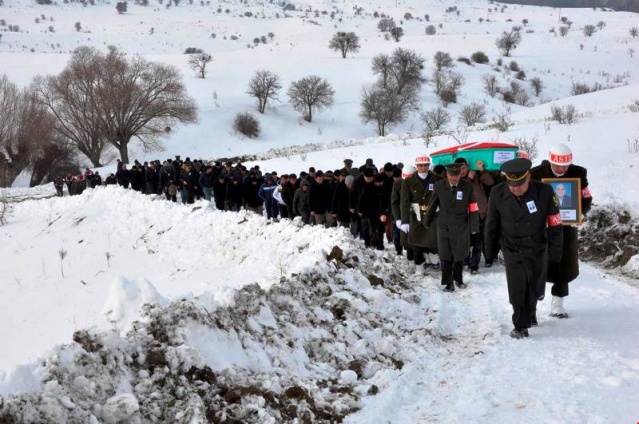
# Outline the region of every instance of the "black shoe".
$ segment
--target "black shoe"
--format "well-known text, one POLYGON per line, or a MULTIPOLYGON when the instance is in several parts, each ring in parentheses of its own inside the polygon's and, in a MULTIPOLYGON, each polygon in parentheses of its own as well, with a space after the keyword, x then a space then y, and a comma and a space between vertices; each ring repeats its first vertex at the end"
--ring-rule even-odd
POLYGON ((455 285, 461 289, 463 289, 467 287, 467 285, 462 282, 459 282, 455 281, 455 285))
POLYGON ((492 259, 491 261, 486 261, 485 263, 485 267, 488 268, 492 267, 493 263, 492 259))
POLYGON ((534 315, 531 320, 531 326, 535 327, 538 326, 538 321, 536 315, 534 315))
POLYGON ((470 274, 473 275, 479 274, 478 273, 478 269, 473 268, 471 269, 470 270, 470 274))
POLYGON ((560 313, 552 314, 549 316, 561 319, 565 319, 569 318, 569 314, 564 312, 565 313, 560 313))
POLYGON ((445 288, 442 290, 445 292, 454 292, 455 290, 455 288, 453 284, 447 284, 445 288))
POLYGON ((528 329, 524 329, 523 332, 524 337, 529 337, 529 334, 528 329))

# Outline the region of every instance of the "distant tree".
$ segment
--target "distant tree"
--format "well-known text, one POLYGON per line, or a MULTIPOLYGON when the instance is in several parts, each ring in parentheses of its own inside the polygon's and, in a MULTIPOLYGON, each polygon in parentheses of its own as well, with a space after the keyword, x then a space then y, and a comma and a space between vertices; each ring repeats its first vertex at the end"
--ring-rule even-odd
POLYGON ((518 31, 512 30, 509 32, 503 32, 501 37, 496 40, 496 45, 499 50, 503 56, 510 56, 510 53, 521 43, 522 39, 521 33, 518 31))
POLYGON ((359 41, 359 37, 353 32, 337 32, 329 42, 329 48, 335 51, 341 51, 343 58, 346 58, 346 54, 349 52, 355 53, 359 51, 360 47, 359 41))
POLYGON ((291 103, 294 109, 302 113, 303 119, 312 123, 312 115, 314 110, 319 111, 326 108, 330 108, 333 104, 334 100, 334 91, 329 83, 324 79, 313 75, 301 79, 297 81, 292 82, 289 88, 288 93, 291 103))
POLYGON ((270 71, 264 70, 258 70, 249 82, 247 93, 256 99, 259 112, 263 114, 267 105, 268 100, 277 100, 280 91, 282 87, 279 76, 270 71))
POLYGON ((416 110, 418 103, 418 99, 415 91, 406 90, 402 93, 398 93, 390 88, 384 89, 378 86, 368 89, 364 88, 362 94, 361 107, 359 116, 364 123, 375 122, 377 126, 377 132, 379 136, 384 136, 388 127, 404 122, 412 110, 416 110))
POLYGON ((585 25, 583 29, 583 32, 586 37, 590 37, 596 32, 596 28, 594 25, 588 24, 590 25, 585 25))
POLYGON ((430 79, 429 82, 433 87, 434 93, 438 95, 446 86, 447 84, 447 80, 445 72, 434 70, 430 79))
POLYGON ((456 103, 457 101, 457 96, 455 92, 449 89, 444 89, 439 92, 439 97, 444 107, 446 107, 451 103, 456 103))
POLYGON ((632 27, 631 29, 630 27, 629 34, 634 38, 635 38, 639 36, 639 28, 637 27, 632 27))
POLYGON ((606 23, 604 21, 600 21, 597 23, 597 27, 600 31, 601 30, 606 27, 606 23))
POLYGON ((396 26, 394 20, 391 18, 382 18, 378 23, 377 27, 381 32, 385 32, 389 31, 396 26))
POLYGON ((448 79, 447 83, 446 88, 456 94, 458 94, 459 90, 463 85, 465 81, 464 77, 459 73, 454 72, 450 72, 448 75, 448 79))
POLYGON ((569 27, 567 26, 560 26, 559 31, 560 35, 563 37, 567 35, 569 31, 569 27))
POLYGON ((273 40, 275 36, 276 35, 272 32, 270 32, 267 34, 270 40, 273 40))
POLYGON ((378 85, 385 89, 388 85, 389 80, 391 63, 392 63, 391 58, 389 55, 382 53, 375 56, 372 60, 372 70, 374 75, 379 75, 378 80, 378 85))
POLYGON ((264 35, 263 34, 260 38, 260 40, 262 43, 263 44, 267 44, 267 37, 264 35))
POLYGON ((489 96, 494 97, 499 90, 497 79, 494 75, 488 74, 486 74, 482 76, 482 81, 484 89, 489 96))
POLYGON ((397 42, 399 42, 401 38, 404 34, 404 32, 403 28, 399 27, 395 27, 390 30, 390 31, 392 38, 397 42))
POLYGON ((442 129, 444 126, 450 122, 451 117, 450 113, 441 107, 436 107, 425 112, 421 116, 425 131, 430 132, 442 129))
POLYGON ((250 138, 257 138, 260 133, 260 125, 258 119, 250 113, 238 113, 235 118, 233 126, 234 130, 250 138))
POLYGON ((529 22, 528 19, 523 19, 522 22, 522 23, 525 27, 529 22))
POLYGON ((389 87, 394 90, 400 95, 406 90, 419 90, 425 81, 426 81, 422 74, 424 66, 425 59, 420 55, 414 51, 406 49, 396 48, 390 58, 390 66, 388 69, 388 78, 385 86, 379 80, 378 85, 389 87))
POLYGON ((193 54, 189 56, 188 63, 190 68, 194 70, 200 78, 204 79, 206 75, 207 69, 207 65, 213 60, 211 55, 202 51, 201 53, 193 54))
POLYGON ((436 27, 433 25, 428 25, 425 30, 426 35, 435 35, 436 33, 436 27))
POLYGON ((529 80, 531 86, 537 97, 540 95, 544 87, 542 80, 538 77, 534 77, 529 80))
POLYGON ((116 5, 116 9, 119 14, 123 14, 127 12, 127 6, 128 8, 127 2, 118 2, 116 5))
POLYGON ((472 126, 478 123, 485 122, 486 109, 484 105, 473 103, 471 105, 463 106, 460 112, 459 116, 461 121, 467 126, 472 126))
POLYGON ((77 32, 81 31, 82 27, 80 22, 76 22, 75 24, 75 28, 77 32))
POLYGON ((406 12, 404 15, 404 20, 408 20, 406 21, 413 19, 413 17, 411 13, 410 12, 406 12))
POLYGON ((453 60, 449 53, 443 52, 438 50, 434 55, 433 59, 435 67, 437 71, 441 71, 445 67, 453 67, 453 60))
POLYGON ((430 18, 429 14, 425 14, 424 18, 426 22, 429 22, 430 18))

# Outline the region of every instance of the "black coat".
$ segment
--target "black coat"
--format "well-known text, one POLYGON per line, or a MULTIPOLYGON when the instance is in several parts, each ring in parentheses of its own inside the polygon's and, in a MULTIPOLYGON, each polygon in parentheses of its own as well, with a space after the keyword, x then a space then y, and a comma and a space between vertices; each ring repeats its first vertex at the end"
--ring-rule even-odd
MULTIPOLYGON (((426 179, 422 180, 416 173, 405 179, 401 186, 401 197, 400 202, 401 222, 409 224, 408 243, 410 246, 419 247, 426 250, 429 253, 437 253, 437 227, 432 225, 427 228, 423 224, 423 220, 426 214, 429 201, 434 189, 434 184, 441 178, 429 171, 426 179), (415 203, 419 211, 419 215, 417 215, 414 205, 415 203)), ((437 213, 432 219, 437 219, 437 213)))
MULTIPOLYGON (((579 274, 578 249, 578 231, 576 227, 570 226, 564 226, 563 239, 562 260, 558 263, 548 263, 547 282, 556 283, 568 283, 576 279, 579 274)), ((561 178, 579 178, 581 182, 581 202, 582 214, 585 215, 590 209, 592 205, 592 197, 588 187, 587 172, 585 168, 571 164, 565 174, 561 178)), ((543 178, 556 178, 552 171, 549 161, 544 160, 540 165, 531 169, 532 178, 539 181, 543 178)), ((573 193, 573 197, 576 197, 576 193, 573 193)))
POLYGON ((338 221, 343 222, 350 223, 352 217, 351 213, 349 209, 350 199, 349 201, 350 192, 349 188, 346 186, 345 182, 341 182, 337 187, 335 191, 333 196, 332 203, 331 212, 336 215, 338 221))
POLYGON ((325 181, 320 184, 314 181, 310 184, 309 197, 310 211, 320 215, 331 211, 332 191, 330 184, 325 181))
POLYGON ((359 200, 357 209, 362 216, 373 221, 377 222, 381 214, 383 214, 382 203, 382 187, 378 187, 373 181, 369 183, 365 183, 362 189, 359 200))
POLYGON ((479 213, 472 183, 460 179, 454 193, 447 179, 438 181, 434 186, 434 191, 430 199, 427 212, 423 223, 427 227, 431 224, 438 208, 437 230, 438 254, 442 260, 451 261, 461 261, 467 257, 470 249, 470 234, 479 232, 479 213))
POLYGON ((529 283, 532 288, 534 299, 544 295, 548 261, 557 262, 561 259, 563 236, 563 228, 552 186, 531 179, 529 188, 520 201, 510 192, 507 183, 501 183, 493 187, 490 197, 484 235, 486 260, 494 260, 500 247, 504 256, 510 303, 516 306, 525 305, 526 288, 529 283))

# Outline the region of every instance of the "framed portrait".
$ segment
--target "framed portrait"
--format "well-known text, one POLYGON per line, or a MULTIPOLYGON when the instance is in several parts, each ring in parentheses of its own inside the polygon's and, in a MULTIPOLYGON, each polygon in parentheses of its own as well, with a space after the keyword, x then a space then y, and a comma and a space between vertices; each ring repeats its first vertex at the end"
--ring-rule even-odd
POLYGON ((581 180, 578 178, 545 178, 541 181, 552 186, 556 196, 561 217, 564 225, 580 224, 582 215, 581 196, 581 180))

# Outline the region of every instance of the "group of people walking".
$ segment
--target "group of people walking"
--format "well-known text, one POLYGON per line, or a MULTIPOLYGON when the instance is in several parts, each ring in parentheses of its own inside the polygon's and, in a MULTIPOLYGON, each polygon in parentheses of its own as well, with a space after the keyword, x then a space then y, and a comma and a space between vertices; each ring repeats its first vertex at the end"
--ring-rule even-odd
POLYGON ((379 169, 370 158, 356 168, 351 159, 345 159, 342 168, 325 171, 310 168, 297 174, 262 173, 258 165, 248 168, 242 164, 181 160, 180 156, 165 161, 135 162, 130 170, 119 161, 116 172, 105 179, 88 169, 80 176, 56 177, 54 184, 60 197, 66 184, 70 195, 80 194, 84 188, 114 184, 148 194, 164 195, 168 201, 190 204, 202 198, 214 203, 217 209, 230 211, 249 210, 272 219, 299 217, 304 224, 347 227, 353 236, 362 238, 366 246, 383 252, 385 243, 392 243, 397 254, 404 255, 417 275, 424 275, 430 269, 439 269, 443 291, 450 292, 465 288, 463 269, 467 265, 471 275, 477 274, 483 253, 485 267, 491 267, 501 250, 505 267, 514 326, 511 336, 517 338, 528 337, 528 328, 537 325, 536 305, 544 296, 546 282, 553 282, 551 316, 568 318, 562 301, 569 294, 568 285, 579 273, 577 253, 577 227, 562 224, 559 200, 552 187, 540 181, 547 178, 577 178, 580 182, 580 213, 587 214, 592 202, 585 168, 572 164, 572 152, 565 144, 552 147, 549 158, 533 169, 529 159, 519 158, 504 163, 499 171, 488 171, 481 160, 470 165, 462 156, 450 164, 431 167, 431 158, 421 154, 409 165, 387 163, 379 169))

